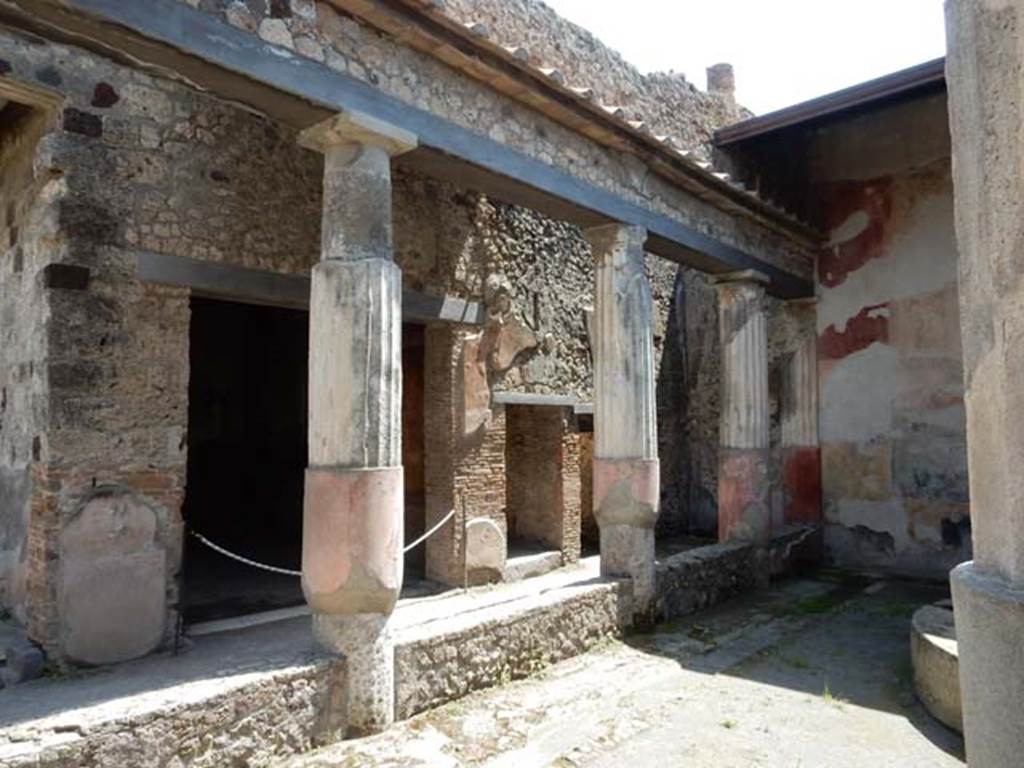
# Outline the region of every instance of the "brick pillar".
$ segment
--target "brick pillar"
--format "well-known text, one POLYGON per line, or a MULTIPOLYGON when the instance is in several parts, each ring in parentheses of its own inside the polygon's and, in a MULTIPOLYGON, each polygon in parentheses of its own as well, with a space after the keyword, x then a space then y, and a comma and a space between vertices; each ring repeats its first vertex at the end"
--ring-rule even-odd
POLYGON ((503 406, 493 404, 487 380, 486 353, 482 331, 444 325, 427 328, 425 360, 425 433, 426 529, 430 529, 453 509, 454 518, 426 540, 426 577, 454 586, 502 580, 506 560, 505 481, 505 414, 503 406))
POLYGON ((794 320, 799 334, 796 347, 784 367, 781 400, 781 447, 783 500, 783 520, 787 523, 820 523, 822 519, 821 464, 818 427, 817 326, 817 301, 814 297, 787 301, 785 310, 794 320))
POLYGON ((342 113, 301 133, 300 144, 324 153, 322 260, 313 268, 310 306, 309 453, 304 502, 302 589, 313 611, 314 634, 320 643, 347 658, 342 703, 347 736, 380 731, 393 721, 393 647, 387 623, 401 589, 404 502, 401 455, 401 272, 392 259, 390 156, 416 146, 413 135, 358 113, 342 113))
POLYGON ((1024 216, 1020 215, 1024 196, 1021 73, 1024 68, 1024 0, 959 0, 946 3, 948 47, 947 66, 959 265, 960 315, 963 349, 972 532, 974 560, 960 565, 951 573, 967 760, 971 768, 1000 768, 1021 765, 1024 758, 1024 728, 1020 719, 1024 696, 1024 398, 1024 216))
POLYGON ((561 548, 564 564, 577 563, 581 557, 582 495, 581 463, 582 459, 581 436, 577 428, 577 420, 572 412, 572 408, 566 408, 563 414, 563 429, 561 437, 561 517, 561 548))
POLYGON ((770 536, 769 480, 769 421, 766 317, 764 307, 764 286, 768 280, 758 272, 745 271, 716 277, 722 357, 722 393, 719 456, 719 497, 718 528, 720 541, 739 539, 765 544, 770 536))
POLYGON ((594 356, 595 402, 594 431, 593 504, 600 531, 601 570, 604 575, 630 577, 633 582, 634 615, 639 624, 651 623, 655 604, 655 527, 659 501, 659 467, 657 453, 651 295, 645 272, 643 245, 647 234, 642 228, 615 224, 589 229, 585 234, 592 247, 596 269, 594 356))

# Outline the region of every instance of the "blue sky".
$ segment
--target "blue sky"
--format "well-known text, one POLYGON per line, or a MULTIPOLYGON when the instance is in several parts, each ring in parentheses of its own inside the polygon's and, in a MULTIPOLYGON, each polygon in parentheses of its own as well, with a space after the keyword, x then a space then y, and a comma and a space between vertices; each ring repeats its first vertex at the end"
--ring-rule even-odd
POLYGON ((943 55, 945 46, 942 0, 675 0, 544 0, 560 14, 590 30, 644 71, 671 70, 682 72, 701 89, 705 87, 705 66, 724 60, 735 65, 738 100, 758 115, 943 55))

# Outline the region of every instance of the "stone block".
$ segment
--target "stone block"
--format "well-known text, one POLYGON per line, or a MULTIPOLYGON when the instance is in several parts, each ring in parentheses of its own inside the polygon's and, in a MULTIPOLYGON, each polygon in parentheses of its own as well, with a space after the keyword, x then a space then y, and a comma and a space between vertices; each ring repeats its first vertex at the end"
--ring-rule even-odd
POLYGON ((918 698, 931 715, 950 728, 962 732, 962 715, 959 676, 959 659, 953 611, 949 608, 930 605, 919 609, 913 614, 911 636, 911 654, 914 689, 918 698))
POLYGON ((6 658, 6 666, 3 673, 3 682, 7 685, 13 685, 40 677, 43 673, 45 665, 45 656, 41 649, 26 639, 21 639, 13 642, 5 648, 6 658))
POLYGON ((466 549, 466 574, 478 574, 491 576, 500 579, 504 571, 507 549, 505 538, 498 524, 489 518, 474 518, 466 523, 465 543, 466 549))
POLYGON ((157 516, 153 509, 133 494, 111 491, 98 495, 86 503, 60 534, 60 568, 57 588, 60 648, 71 661, 87 664, 104 664, 127 660, 152 652, 163 639, 167 612, 166 552, 156 540, 157 516))
POLYGON ((156 649, 163 638, 166 614, 165 552, 158 550, 87 560, 72 560, 62 565, 59 592, 59 612, 62 628, 61 641, 64 653, 73 661, 91 665, 114 663, 142 656, 156 649))

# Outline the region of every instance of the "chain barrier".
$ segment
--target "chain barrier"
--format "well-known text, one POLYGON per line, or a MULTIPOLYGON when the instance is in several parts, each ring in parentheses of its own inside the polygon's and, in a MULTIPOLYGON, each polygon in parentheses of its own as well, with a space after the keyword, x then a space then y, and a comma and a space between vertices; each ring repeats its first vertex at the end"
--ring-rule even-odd
MULTIPOLYGON (((189 532, 204 545, 224 556, 252 567, 273 573, 291 576, 301 576, 301 571, 282 568, 258 562, 232 552, 217 544, 193 530, 189 532)), ((403 549, 403 554, 407 553, 424 542, 432 535, 442 528, 455 514, 455 510, 453 509, 428 531, 403 549)))

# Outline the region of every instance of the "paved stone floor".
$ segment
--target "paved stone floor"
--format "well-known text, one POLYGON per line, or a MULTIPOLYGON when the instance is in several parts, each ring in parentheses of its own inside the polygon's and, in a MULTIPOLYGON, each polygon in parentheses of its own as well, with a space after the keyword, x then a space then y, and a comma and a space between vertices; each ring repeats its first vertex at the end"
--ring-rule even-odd
POLYGON ((385 734, 328 748, 287 763, 290 768, 378 766, 484 766, 509 768, 591 766, 758 766, 940 768, 963 765, 961 737, 930 719, 910 693, 909 620, 915 607, 943 596, 938 588, 825 573, 809 579, 793 580, 688 620, 661 627, 658 633, 614 643, 551 668, 537 676, 474 695, 401 723, 385 734))

